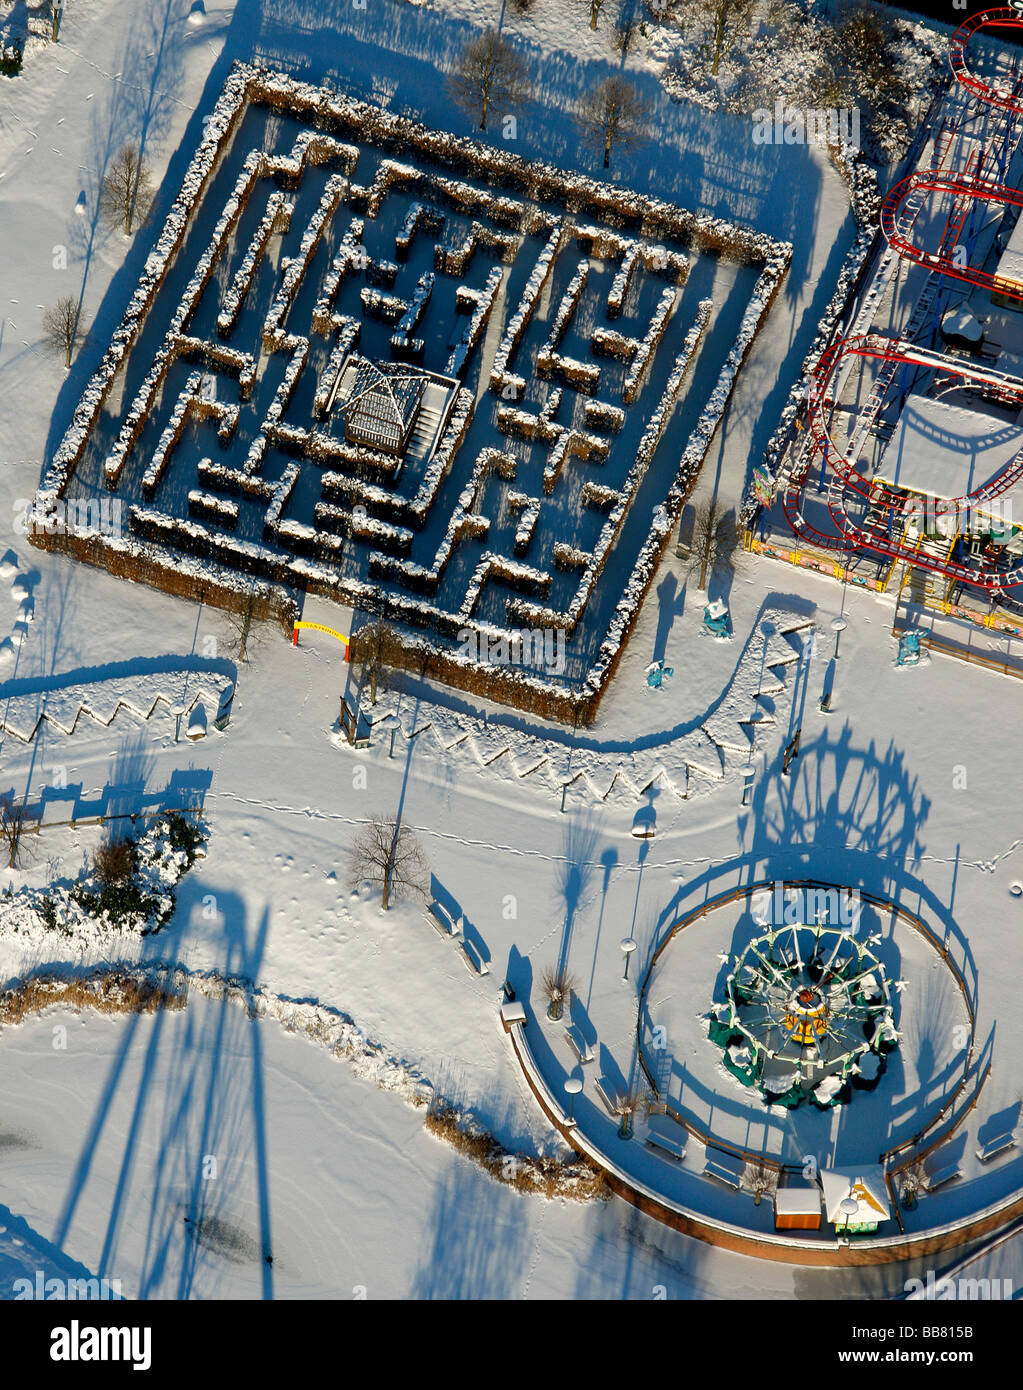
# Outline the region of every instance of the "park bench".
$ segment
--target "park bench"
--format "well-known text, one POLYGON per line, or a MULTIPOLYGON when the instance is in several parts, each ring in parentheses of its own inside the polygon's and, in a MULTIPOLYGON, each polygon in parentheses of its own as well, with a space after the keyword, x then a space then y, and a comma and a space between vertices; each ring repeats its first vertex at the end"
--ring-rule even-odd
POLYGON ((614 1088, 610 1086, 605 1077, 595 1078, 594 1086, 599 1098, 610 1116, 615 1117, 617 1113, 613 1100, 614 1088))
POLYGON ((656 1124, 648 1122, 645 1138, 647 1145, 676 1161, 680 1161, 685 1157, 687 1135, 683 1128, 672 1121, 656 1124), (677 1132, 672 1134, 671 1129, 677 1132))
POLYGON ((443 936, 449 939, 457 935, 457 926, 452 916, 442 904, 435 900, 430 902, 425 915, 432 926, 443 936))
POLYGON ((696 515, 694 504, 687 504, 683 509, 680 520, 678 536, 675 548, 675 556, 687 561, 690 557, 692 549, 696 515))
POLYGON ((578 1025, 572 1024, 565 1028, 565 1037, 573 1053, 579 1062, 584 1065, 594 1060, 594 1054, 578 1025))
POLYGON ((463 936, 461 943, 461 951, 468 967, 473 974, 481 976, 489 974, 489 964, 484 960, 477 947, 469 940, 463 936))
POLYGON ((978 1159, 984 1164, 1000 1153, 1015 1146, 1016 1142, 1014 1131, 1010 1130, 1003 1133, 985 1143, 976 1150, 978 1159))
POLYGON ((726 1158, 720 1158, 711 1157, 708 1153, 703 1170, 704 1175, 717 1181, 738 1192, 740 1184, 740 1175, 726 1158))
POLYGON ((926 1185, 928 1193, 932 1193, 944 1185, 962 1176, 961 1170, 954 1160, 932 1174, 928 1174, 926 1185))

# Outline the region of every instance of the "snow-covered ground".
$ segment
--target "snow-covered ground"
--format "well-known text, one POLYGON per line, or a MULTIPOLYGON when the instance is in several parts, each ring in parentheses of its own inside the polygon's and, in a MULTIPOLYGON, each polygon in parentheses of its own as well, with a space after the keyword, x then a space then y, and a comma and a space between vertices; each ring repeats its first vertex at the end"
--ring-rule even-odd
MULTIPOLYGON (((15 1279, 116 1279, 124 1296, 184 1298, 715 1298, 789 1297, 810 1291, 807 1275, 720 1252, 670 1231, 620 1203, 548 1203, 491 1180, 424 1130, 420 1113, 359 1081, 309 1043, 286 1035, 275 1022, 255 1023, 235 1004, 198 1000, 182 1011, 127 1021, 52 1012, 4 1036, 5 1059, 20 1081, 7 1095, 1 1134, 6 1186, 0 1212, 0 1281, 8 1298, 15 1279), (67 1028, 67 1052, 53 1051, 53 1031, 67 1028)), ((874 1288, 901 1292, 903 1274, 880 1273, 874 1288)), ((825 1271, 812 1292, 827 1293, 831 1278, 825 1271)))
MULTIPOLYGON (((667 909, 751 878, 819 874, 898 898, 962 929, 979 977, 978 1037, 998 1031, 993 1070, 967 1129, 972 1147, 1019 1107, 1014 955, 1023 905, 1009 890, 1023 872, 1010 792, 1023 774, 1014 683, 939 657, 910 671, 895 668, 889 607, 822 578, 752 557, 728 587, 735 637, 723 643, 701 633, 702 601, 668 553, 594 726, 578 735, 413 679, 381 695, 370 748, 354 752, 336 736, 339 696, 353 676, 328 638, 291 648, 276 630, 237 663, 224 616, 33 549, 13 529, 123 309, 232 59, 254 56, 467 134, 434 75, 470 30, 500 10, 466 5, 457 15, 381 0, 367 8, 273 0, 207 5, 203 24, 188 24, 185 0, 133 5, 68 3, 60 45, 28 53, 24 76, 0 87, 0 439, 0 555, 9 546, 10 627, 24 623, 1 674, 3 707, 78 700, 111 711, 110 683, 126 682, 130 705, 107 725, 83 714, 70 734, 48 721, 24 744, 5 720, 0 786, 38 801, 47 787, 71 792, 75 805, 133 810, 200 797, 211 830, 207 856, 179 884, 176 916, 159 936, 116 949, 116 958, 246 979, 277 994, 342 1011, 395 1062, 471 1113, 510 1150, 559 1151, 497 1025, 498 985, 508 976, 521 989, 562 956, 579 979, 578 998, 617 1068, 628 1074, 635 1040, 635 996, 620 984, 623 936, 649 951, 667 909), (368 815, 399 813, 425 846, 437 895, 459 910, 492 969, 478 977, 410 904, 389 911, 348 890, 348 847, 368 815), (154 221, 128 244, 95 216, 103 161, 142 129, 160 190, 154 221), (81 290, 93 333, 66 378, 40 346, 41 305, 81 290), (176 741, 173 708, 193 701, 197 673, 237 681, 230 723, 195 742, 176 741), (846 617, 830 715, 817 711, 839 609, 846 617), (794 777, 780 776, 780 746, 803 728, 794 777), (675 672, 658 691, 646 687, 644 668, 663 657, 675 672), (632 821, 651 806, 657 835, 637 841, 632 821), (820 631, 807 656, 786 628, 820 631), (739 805, 745 768, 755 769, 752 804, 739 805)), ((0 1032, 5 1067, 3 1283, 35 1268, 118 1277, 132 1296, 386 1295, 603 1297, 828 1296, 900 1293, 907 1270, 817 1272, 750 1261, 675 1235, 620 1203, 544 1202, 497 1182, 424 1130, 422 1112, 314 1043, 195 991, 186 1010, 133 1019, 54 1013, 0 1032), (203 1185, 201 1158, 213 1153, 219 1176, 203 1185), (68 1027, 66 1050, 51 1046, 56 1026, 68 1027)), ((622 183, 743 221, 795 243, 788 279, 742 375, 700 484, 736 504, 815 332, 853 233, 845 186, 817 150, 750 145, 748 123, 667 101, 653 73, 642 68, 663 137, 621 158, 622 183)), ((612 62, 583 24, 562 25, 539 3, 534 53, 537 99, 519 124, 522 152, 592 171, 566 117, 566 105, 612 62)), ((74 878, 100 831, 82 826, 43 829, 13 885, 74 878)), ((69 960, 66 947, 26 946, 0 928, 0 981, 69 960)), ((113 958, 109 943, 80 939, 70 959, 79 967, 113 958)), ((711 991, 719 969, 714 951, 697 965, 711 991)), ((1010 1153, 994 1167, 1003 1186, 1021 1162, 1010 1153)))

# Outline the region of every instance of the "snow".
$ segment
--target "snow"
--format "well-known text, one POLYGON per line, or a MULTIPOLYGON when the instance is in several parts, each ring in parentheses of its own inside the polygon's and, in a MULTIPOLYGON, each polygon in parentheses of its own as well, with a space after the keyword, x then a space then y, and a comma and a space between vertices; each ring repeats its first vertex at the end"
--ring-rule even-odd
POLYGON ((1023 282, 1023 224, 1017 220, 997 264, 996 274, 1000 279, 1012 281, 1016 284, 1023 282))
MULTIPOLYGON (((173 921, 147 941, 84 941, 71 953, 45 943, 46 960, 69 971, 110 963, 181 971, 190 988, 188 1009, 133 1019, 60 1011, 4 1029, 5 1128, 28 1142, 6 1148, 0 1269, 98 1270, 112 1229, 111 1263, 133 1295, 337 1297, 363 1285, 371 1296, 646 1297, 661 1284, 671 1297, 890 1296, 903 1290, 903 1267, 803 1272, 696 1244, 619 1203, 544 1201, 499 1182, 426 1131, 416 1096, 447 1095, 515 1154, 565 1154, 523 1083, 500 1024, 497 982, 509 976, 533 1012, 538 972, 564 951, 580 979, 579 1001, 597 1036, 597 1065, 627 1071, 635 1038, 635 992, 621 986, 620 936, 635 935, 638 966, 675 908, 760 876, 799 878, 818 868, 928 909, 955 944, 964 936, 977 969, 979 1037, 997 1030, 992 1072, 964 1126, 967 1180, 920 1202, 920 1220, 940 1221, 1019 1189, 1018 1155, 983 1170, 971 1159, 980 1133, 1018 1102, 1017 898, 1019 848, 1004 796, 1023 776, 1012 682, 937 656, 924 669, 896 673, 886 601, 755 557, 723 589, 736 632, 732 645, 701 641, 702 597, 661 544, 674 524, 668 507, 658 515, 620 621, 632 634, 601 656, 615 669, 594 726, 574 732, 409 673, 378 696, 369 747, 352 750, 337 732, 338 695, 357 674, 323 643, 294 648, 275 629, 236 662, 226 618, 192 597, 172 597, 28 545, 8 523, 0 576, 33 601, 35 622, 20 619, 14 592, 5 621, 3 784, 36 799, 65 780, 69 805, 138 806, 158 793, 204 784, 209 854, 180 881, 173 921), (426 846, 432 876, 486 943, 492 974, 472 975, 411 903, 387 912, 346 890, 348 846, 368 815, 397 809, 426 846), (194 1164, 210 1113, 228 1181, 196 1194, 194 1164), (830 655, 830 618, 846 618, 831 716, 815 710, 830 655), (206 739, 176 741, 172 706, 200 701, 208 718, 206 739), (675 681, 647 697, 642 673, 653 657, 675 666, 675 681), (780 776, 778 751, 800 726, 803 744, 791 778, 780 776), (197 1201, 210 1219, 190 1246, 182 1218, 197 1201), (637 808, 653 811, 656 833, 637 844, 631 833, 637 808), (236 687, 229 725, 212 728, 217 703, 236 687), (55 1055, 51 1028, 61 1022, 74 1045, 55 1055), (801 657, 799 632, 818 628, 817 651, 801 657), (739 805, 745 773, 753 769, 751 805, 739 805)), ((328 69, 327 20, 341 40, 347 90, 406 103, 433 129, 452 119, 435 76, 468 19, 493 22, 491 10, 467 0, 452 11, 385 4, 320 12, 311 36, 279 7, 211 7, 202 26, 178 25, 171 70, 148 58, 147 15, 101 1, 69 7, 61 45, 28 52, 32 81, 3 88, 22 118, 49 135, 62 117, 59 157, 6 121, 0 129, 0 214, 4 219, 3 314, 4 505, 31 495, 67 424, 89 418, 91 372, 116 370, 117 326, 143 267, 158 275, 159 217, 128 248, 120 236, 73 239, 92 222, 75 207, 84 185, 93 208, 98 137, 90 114, 117 94, 116 71, 163 95, 150 144, 166 210, 231 61, 265 45, 283 66, 328 69), (67 241, 95 335, 69 376, 38 352, 35 305, 56 292, 48 248, 67 241)), ((702 488, 736 503, 832 298, 853 232, 841 183, 819 151, 770 152, 756 165, 731 119, 665 103, 656 109, 664 140, 621 163, 623 183, 794 243, 792 268, 759 284, 732 361, 709 384, 687 459, 702 488), (736 373, 761 312, 764 328, 736 373)), ((506 21, 572 83, 608 60, 608 38, 554 1, 506 21)), ((17 894, 75 874, 101 832, 85 825, 42 829, 25 866, 4 874, 17 894)), ((940 987, 920 959, 907 962, 905 1058, 953 1043, 912 999, 940 987)), ((552 80, 521 130, 530 155, 559 163, 567 99, 552 80)), ((403 520, 416 529, 475 402, 460 390, 449 431, 403 520)), ((0 931, 5 981, 39 965, 40 943, 0 931)), ((690 1172, 678 1178, 724 1218, 754 1206, 690 1172)), ((712 949, 695 960, 685 1012, 706 1011, 716 968, 712 949)), ((576 1064, 554 1033, 539 1063, 555 1089, 576 1064)), ((634 1142, 635 1164, 655 1186, 673 1169, 634 1142)), ((155 531, 172 524, 202 542, 203 525, 144 508, 155 531)), ((575 1111, 590 1126, 598 1103, 589 1076, 575 1111)), ((584 496, 610 510, 621 494, 592 480, 584 496)), ((239 484, 282 499, 289 479, 239 484)), ((640 57, 626 68, 657 86, 640 57)), ((178 553, 175 572, 200 577, 178 553)))
POLYGON ((841 1077, 832 1075, 824 1078, 814 1089, 814 1098, 824 1105, 833 1100, 841 1089, 843 1083, 841 1077))
POLYGON ((979 344, 983 337, 983 327, 968 309, 962 307, 945 312, 942 318, 942 330, 946 335, 958 337, 970 343, 979 344))
MULTIPOLYGON (((1003 420, 980 410, 933 399, 915 393, 907 396, 894 434, 879 462, 876 476, 907 489, 947 500, 976 492, 998 474, 1023 449, 1023 427, 1010 425, 1003 420)), ((1003 500, 1012 501, 1011 491, 1003 500)))

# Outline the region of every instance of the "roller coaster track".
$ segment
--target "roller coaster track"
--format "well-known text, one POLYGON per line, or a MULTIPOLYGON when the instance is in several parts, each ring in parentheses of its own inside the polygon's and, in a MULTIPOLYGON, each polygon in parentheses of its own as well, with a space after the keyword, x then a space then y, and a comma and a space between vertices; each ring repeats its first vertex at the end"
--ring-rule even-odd
POLYGON ((949 60, 952 71, 959 83, 980 100, 995 108, 1023 115, 1023 97, 1015 84, 1011 90, 995 86, 972 73, 966 62, 966 49, 969 39, 984 27, 1023 29, 1023 13, 1012 6, 994 8, 975 15, 963 22, 951 37, 949 45, 949 60))
POLYGON ((881 228, 890 245, 903 258, 942 274, 982 288, 996 290, 1009 286, 1010 282, 1001 281, 998 274, 956 262, 954 251, 972 203, 982 202, 1023 208, 1023 192, 1010 186, 952 172, 932 169, 911 174, 892 187, 884 201, 881 211, 881 228), (917 193, 926 195, 934 193, 951 194, 956 201, 950 214, 938 249, 932 252, 910 241, 900 227, 899 208, 917 193))
MULTIPOLYGON (((1002 372, 952 358, 901 339, 878 334, 863 334, 835 342, 823 355, 811 381, 809 395, 809 417, 812 442, 803 470, 789 479, 782 495, 783 512, 796 535, 826 549, 847 551, 865 548, 911 565, 941 573, 951 580, 992 591, 1023 582, 1023 561, 1011 572, 970 567, 922 550, 922 538, 909 543, 892 538, 882 527, 862 525, 849 514, 849 503, 856 499, 866 507, 892 508, 894 503, 887 493, 881 493, 857 471, 858 448, 855 440, 841 452, 832 438, 827 417, 832 400, 828 385, 840 361, 849 354, 882 362, 882 370, 859 420, 876 418, 883 401, 882 380, 891 380, 903 364, 941 371, 971 383, 997 388, 1023 403, 1023 381, 1002 372), (829 535, 807 521, 802 512, 803 494, 811 460, 818 452, 831 472, 826 504, 837 534, 829 535)), ((949 512, 975 507, 1005 494, 1023 475, 1023 445, 1003 469, 975 491, 942 503, 949 512)))
MULTIPOLYGON (((997 112, 994 131, 985 130, 975 161, 971 153, 962 172, 947 166, 960 124, 942 125, 935 139, 935 167, 907 175, 888 192, 881 209, 881 228, 892 249, 901 257, 931 271, 901 337, 855 331, 829 345, 818 362, 808 388, 808 437, 804 447, 778 481, 784 515, 796 536, 829 551, 873 551, 905 564, 942 574, 952 584, 958 582, 995 593, 1023 581, 1023 561, 1011 571, 963 565, 952 560, 954 541, 942 555, 925 549, 923 535, 908 542, 888 533, 906 499, 887 485, 863 477, 857 466, 863 443, 874 429, 886 398, 900 370, 911 365, 1000 392, 1002 399, 1023 403, 1023 379, 952 358, 914 342, 933 309, 942 276, 998 291, 999 276, 961 263, 955 253, 967 218, 978 202, 1023 208, 1023 193, 991 176, 984 167, 1017 137, 1016 117, 1023 117, 1023 81, 1014 76, 1011 88, 992 85, 969 70, 965 56, 968 39, 983 27, 1023 28, 1023 0, 1019 8, 999 7, 969 18, 951 37, 949 55, 952 72, 963 87, 997 112), (832 438, 828 417, 842 387, 832 384, 840 363, 847 358, 873 359, 880 365, 844 452, 832 438), (932 252, 914 243, 909 237, 928 196, 945 195, 952 201, 937 249, 932 252), (803 516, 804 490, 816 456, 820 455, 822 475, 830 471, 824 503, 836 531, 828 535, 803 516), (869 521, 864 525, 849 514, 850 505, 862 506, 869 521)), ((1004 495, 1023 475, 1023 445, 1001 471, 972 492, 941 504, 950 513, 976 507, 1004 495)))

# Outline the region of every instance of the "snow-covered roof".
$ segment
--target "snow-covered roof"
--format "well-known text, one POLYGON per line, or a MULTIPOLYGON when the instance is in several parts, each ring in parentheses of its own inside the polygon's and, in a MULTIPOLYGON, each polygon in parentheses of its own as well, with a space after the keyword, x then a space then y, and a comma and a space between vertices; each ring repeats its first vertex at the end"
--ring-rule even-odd
POLYGON ((986 413, 911 393, 906 399, 896 430, 876 469, 878 478, 909 490, 945 500, 974 492, 1002 471, 1023 445, 1023 427, 986 413))
POLYGON ((840 1076, 832 1074, 824 1077, 822 1081, 816 1086, 814 1092, 815 1096, 820 1102, 825 1103, 833 1099, 841 1089, 843 1082, 840 1076))
POLYGON ((975 343, 980 342, 983 336, 983 327, 974 315, 964 304, 946 312, 942 319, 942 326, 943 332, 949 335, 954 335, 966 341, 975 343))
POLYGON ((1017 221, 998 263, 997 273, 998 279, 1006 279, 1023 284, 1023 215, 1017 221))
POLYGON ((875 1223, 889 1218, 890 1210, 883 1170, 879 1165, 866 1167, 821 1169, 820 1176, 828 1222, 848 1225, 875 1223), (840 1209, 840 1204, 848 1198, 857 1202, 857 1211, 848 1215, 840 1209))
POLYGON ((775 1214, 789 1216, 819 1215, 821 1202, 819 1190, 815 1187, 808 1185, 804 1186, 779 1187, 774 1194, 775 1214))

